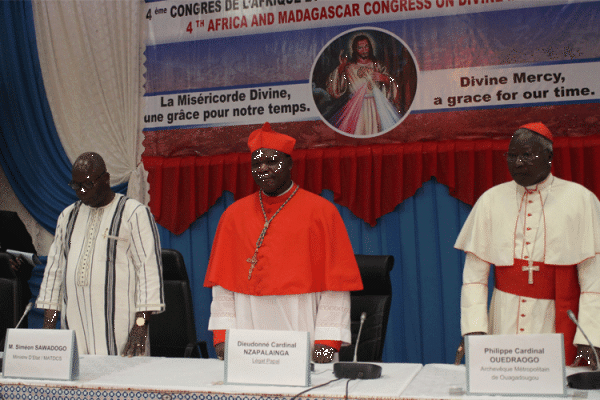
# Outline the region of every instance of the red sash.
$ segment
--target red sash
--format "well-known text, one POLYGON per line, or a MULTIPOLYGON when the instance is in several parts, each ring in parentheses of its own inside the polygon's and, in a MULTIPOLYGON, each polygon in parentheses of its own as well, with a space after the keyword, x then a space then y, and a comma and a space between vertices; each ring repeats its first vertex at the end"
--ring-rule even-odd
POLYGON ((580 293, 576 265, 550 265, 537 262, 532 263, 534 267, 539 267, 539 271, 533 271, 533 284, 528 284, 529 272, 522 267, 528 267, 528 261, 515 258, 513 266, 495 266, 495 287, 504 292, 519 296, 541 299, 555 300, 555 331, 564 335, 566 365, 573 363, 576 353, 576 347, 572 345, 576 330, 576 325, 568 318, 567 311, 572 310, 577 316, 580 293))

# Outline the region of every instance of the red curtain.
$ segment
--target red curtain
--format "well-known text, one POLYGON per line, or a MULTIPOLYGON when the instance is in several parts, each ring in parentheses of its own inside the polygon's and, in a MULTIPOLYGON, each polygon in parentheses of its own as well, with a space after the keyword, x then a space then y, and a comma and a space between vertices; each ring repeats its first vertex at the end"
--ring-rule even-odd
MULTIPOLYGON (((334 201, 350 210, 373 227, 381 216, 394 210, 396 206, 409 197, 425 182, 433 177, 448 187, 451 195, 472 206, 482 193, 493 186, 511 179, 503 155, 508 146, 508 140, 481 139, 392 144, 300 150, 294 152, 293 178, 301 187, 318 194, 327 189, 334 193, 334 201)), ((158 223, 175 234, 180 234, 209 209, 225 191, 230 191, 237 200, 258 190, 250 174, 250 153, 235 153, 208 157, 144 157, 145 168, 149 172, 150 196, 150 207, 158 223)), ((578 137, 559 137, 554 140, 553 172, 556 176, 582 184, 600 197, 600 160, 596 157, 600 148, 600 135, 578 137)))

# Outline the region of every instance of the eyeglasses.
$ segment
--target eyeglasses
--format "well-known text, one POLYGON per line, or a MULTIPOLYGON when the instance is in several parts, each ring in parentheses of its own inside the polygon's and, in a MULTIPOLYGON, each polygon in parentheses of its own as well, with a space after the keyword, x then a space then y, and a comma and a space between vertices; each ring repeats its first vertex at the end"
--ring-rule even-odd
POLYGON ((504 153, 504 157, 506 158, 507 162, 512 163, 516 162, 519 158, 523 163, 529 164, 533 163, 534 160, 540 157, 540 156, 541 155, 532 153, 526 152, 522 154, 518 154, 512 153, 506 152, 508 153, 504 153))
POLYGON ((71 180, 68 184, 73 190, 78 191, 82 189, 82 188, 86 190, 90 190, 94 187, 97 182, 107 171, 105 171, 97 177, 94 181, 89 181, 81 183, 75 182, 71 180))

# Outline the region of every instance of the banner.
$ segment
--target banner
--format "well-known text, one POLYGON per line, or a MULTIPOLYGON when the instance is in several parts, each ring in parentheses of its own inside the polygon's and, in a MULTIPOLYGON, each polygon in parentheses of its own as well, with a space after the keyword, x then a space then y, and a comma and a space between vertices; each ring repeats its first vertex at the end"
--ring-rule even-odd
POLYGON ((268 120, 276 130, 296 137, 298 149, 483 138, 508 138, 518 125, 536 120, 545 122, 556 137, 595 135, 598 117, 600 57, 600 1, 451 0, 388 0, 366 1, 270 0, 227 0, 193 1, 147 1, 145 14, 148 30, 146 47, 144 156, 206 156, 247 152, 246 140, 251 131, 268 120))

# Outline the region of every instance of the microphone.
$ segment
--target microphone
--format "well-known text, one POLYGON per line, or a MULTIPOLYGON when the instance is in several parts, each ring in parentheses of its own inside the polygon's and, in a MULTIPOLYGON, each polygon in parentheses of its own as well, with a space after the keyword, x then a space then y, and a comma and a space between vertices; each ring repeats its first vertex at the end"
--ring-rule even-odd
POLYGON ((362 328, 367 316, 366 312, 362 312, 360 318, 360 323, 359 330, 357 336, 357 342, 355 345, 354 353, 353 362, 357 362, 357 356, 358 344, 361 334, 362 328))
POLYGON ((367 363, 357 363, 357 350, 363 325, 367 317, 366 312, 362 312, 360 319, 360 324, 354 351, 354 357, 352 362, 339 362, 334 364, 333 372, 336 378, 359 379, 375 379, 380 377, 382 369, 381 366, 367 363))
POLYGON ((26 307, 20 319, 14 329, 17 329, 20 325, 29 312, 30 312, 34 305, 33 302, 29 302, 26 307))
MULTIPOLYGON (((594 371, 590 372, 583 372, 570 375, 567 378, 568 386, 577 389, 600 389, 600 371, 594 371)), ((594 353, 597 365, 600 368, 599 358, 595 348, 581 327, 572 311, 568 309, 567 313, 569 317, 576 325, 587 341, 594 353)))
MULTIPOLYGON (((34 305, 33 302, 29 302, 26 307, 20 319, 16 325, 14 329, 17 329, 20 325, 27 314, 30 312, 34 305)), ((2 355, 0 355, 0 372, 2 372, 2 366, 3 364, 2 355)), ((4 343, 6 338, 5 338, 0 341, 1 349, 4 349, 4 343)))

